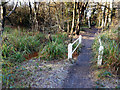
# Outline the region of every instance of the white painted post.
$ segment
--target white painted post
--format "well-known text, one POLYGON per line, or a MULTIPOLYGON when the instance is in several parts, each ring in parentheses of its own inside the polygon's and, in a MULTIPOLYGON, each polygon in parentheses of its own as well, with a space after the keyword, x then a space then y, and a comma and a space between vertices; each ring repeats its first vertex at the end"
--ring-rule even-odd
POLYGON ((72 45, 71 42, 68 46, 68 59, 72 58, 72 45))
POLYGON ((98 62, 97 61, 98 66, 102 65, 102 59, 104 47, 102 46, 100 46, 99 49, 98 62))
POLYGON ((80 34, 79 39, 79 44, 81 44, 82 36, 80 34))
POLYGON ((88 24, 89 28, 91 28, 90 21, 90 17, 88 17, 88 24))

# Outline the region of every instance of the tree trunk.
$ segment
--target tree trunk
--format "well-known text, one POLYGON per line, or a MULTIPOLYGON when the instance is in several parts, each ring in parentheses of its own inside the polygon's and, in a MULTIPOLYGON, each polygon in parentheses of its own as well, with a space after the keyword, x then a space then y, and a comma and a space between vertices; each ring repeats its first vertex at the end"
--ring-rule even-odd
POLYGON ((67 20, 67 33, 69 33, 70 29, 69 20, 67 20))
POLYGON ((64 31, 64 3, 62 1, 62 28, 64 31))
POLYGON ((88 11, 88 22, 89 30, 91 27, 91 13, 92 12, 88 11))
MULTIPOLYGON (((4 19, 3 21, 4 16, 3 18, 3 14, 4 10, 3 12, 3 6, 1 5, 0 7, 1 11, 0 15, 1 13, 0 17, 1 15, 0 20, 0 33, 1 37, 3 33, 4 27, 3 29, 4 24, 3 26, 4 19)), ((0 38, 2 41, 2 37, 0 38)), ((1 3, 2 3, 2 2, 1 1, 1 3)), ((1 43, 0 42, 0 44, 1 44, 1 43)))
POLYGON ((6 16, 5 18, 6 14, 6 7, 7 6, 3 5, 3 16, 2 27, 4 32, 5 22, 6 16))
POLYGON ((32 9, 30 0, 29 0, 29 4, 30 16, 30 27, 32 30, 33 32, 33 21, 32 18, 33 20, 32 15, 32 9))
POLYGON ((107 7, 106 9, 107 6, 107 2, 106 2, 103 15, 104 21, 104 25, 103 26, 104 28, 106 24, 107 14, 106 15, 107 9, 106 11, 107 7))
POLYGON ((74 0, 74 4, 73 13, 73 17, 71 30, 71 41, 72 43, 73 33, 74 29, 75 31, 75 9, 76 5, 75 0, 74 0))
POLYGON ((100 26, 101 22, 101 17, 99 13, 99 25, 97 26, 100 26))
MULTIPOLYGON (((118 24, 119 25, 118 30, 118 48, 120 51, 120 20, 119 21, 118 24)), ((120 2, 118 2, 118 20, 119 18, 120 19, 120 6, 120 2)))
POLYGON ((114 0, 110 0, 110 4, 111 14, 110 16, 111 20, 110 20, 112 24, 112 15, 113 3, 112 5, 113 1, 114 0))
MULTIPOLYGON (((66 25, 67 29, 67 34, 69 34, 70 30, 70 21, 71 20, 67 19, 67 27, 66 25)), ((69 15, 69 7, 67 6, 67 2, 66 4, 66 8, 67 7, 66 12, 66 16, 68 19, 69 15)))
POLYGON ((34 16, 35 14, 34 19, 35 26, 36 32, 38 30, 38 26, 37 13, 37 6, 36 5, 37 3, 35 1, 34 6, 34 16))
POLYGON ((108 8, 106 11, 106 14, 104 26, 108 25, 107 24, 108 18, 108 8))
POLYGON ((109 21, 108 25, 108 29, 112 22, 112 0, 110 0, 110 8, 109 13, 109 17, 108 21, 109 21))
POLYGON ((56 11, 56 15, 57 23, 59 27, 59 30, 62 30, 60 23, 60 20, 57 7, 55 6, 56 11))
MULTIPOLYGON (((51 11, 50 13, 51 10, 49 5, 49 26, 51 26, 51 11)), ((50 6, 50 1, 49 4, 50 6)))
POLYGON ((80 14, 80 10, 79 3, 78 1, 77 6, 78 17, 77 20, 77 26, 76 24, 77 29, 76 34, 79 35, 80 29, 80 19, 81 21, 80 14))
MULTIPOLYGON (((0 6, 0 72, 2 69, 2 36, 3 30, 2 26, 3 18, 3 8, 4 7, 0 6)), ((0 84, 1 85, 2 85, 2 80, 0 84)), ((0 5, 2 3, 0 0, 0 5)), ((0 73, 1 75, 3 74, 1 73, 0 73)), ((0 86, 1 87, 3 86, 0 86)))
POLYGON ((98 13, 99 17, 98 20, 99 18, 98 26, 101 26, 101 6, 99 6, 99 2, 97 7, 98 9, 98 10, 99 15, 98 13))
POLYGON ((106 7, 103 7, 103 12, 102 21, 102 25, 101 26, 103 31, 104 27, 105 19, 105 15, 106 7))
POLYGON ((58 13, 56 11, 56 16, 58 27, 59 25, 59 30, 62 30, 60 23, 60 21, 58 13))
POLYGON ((73 34, 73 32, 75 29, 75 9, 76 5, 74 1, 74 3, 73 14, 72 26, 71 29, 71 34, 73 34))

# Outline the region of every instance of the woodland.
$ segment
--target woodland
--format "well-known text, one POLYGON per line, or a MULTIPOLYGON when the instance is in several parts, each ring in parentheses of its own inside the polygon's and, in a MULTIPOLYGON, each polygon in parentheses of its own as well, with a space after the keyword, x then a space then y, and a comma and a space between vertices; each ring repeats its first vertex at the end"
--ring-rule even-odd
MULTIPOLYGON (((16 1, 9 0, 0 1, 0 47, 1 45, 0 62, 2 68, 0 71, 0 77, 2 84, 2 88, 32 88, 36 87, 30 84, 36 80, 34 78, 33 81, 29 81, 29 77, 32 77, 32 74, 37 75, 38 72, 44 73, 46 75, 45 69, 53 73, 52 70, 56 68, 60 69, 60 68, 64 66, 64 63, 67 63, 67 68, 72 64, 76 62, 74 59, 67 60, 68 54, 68 44, 73 42, 81 35, 85 36, 86 35, 91 35, 91 32, 95 34, 94 38, 95 37, 91 47, 92 53, 91 64, 92 62, 91 68, 93 68, 94 74, 97 80, 95 81, 96 85, 95 88, 99 88, 103 87, 103 84, 98 85, 98 81, 102 80, 103 81, 107 79, 109 84, 111 83, 108 79, 112 79, 117 81, 113 86, 105 87, 106 88, 120 88, 120 49, 120 9, 120 2, 112 0, 105 0, 104 2, 100 1, 96 2, 90 2, 90 0, 83 1, 75 0, 71 2, 59 2, 53 0, 48 2, 37 2, 29 0, 27 1, 16 0, 16 1), (97 67, 97 63, 99 52, 98 54, 99 46, 99 42, 98 37, 100 37, 103 47, 104 47, 102 61, 102 65, 97 67), (64 62, 60 66, 52 67, 59 62, 64 62), (47 63, 52 64, 52 66, 47 67, 47 63), (25 66, 25 62, 29 63, 28 66, 25 66), (37 69, 39 71, 35 72, 31 72, 37 69), (41 66, 44 61, 44 67, 41 66), (31 71, 26 68, 29 67, 31 71), (25 79, 23 79, 26 78, 26 82, 25 79)), ((82 53, 81 49, 87 46, 83 45, 85 44, 80 44, 79 48, 73 54, 73 58, 78 56, 82 53)), ((50 88, 51 85, 47 86, 40 86, 40 82, 37 82, 38 88, 50 88)), ((74 48, 78 45, 74 43, 73 48, 74 48)), ((58 89, 59 83, 57 88, 57 86, 53 87, 58 89)), ((47 79, 44 81, 47 82, 47 79)), ((69 70, 64 69, 67 71, 69 70)), ((89 42, 88 43, 89 46, 89 42)))

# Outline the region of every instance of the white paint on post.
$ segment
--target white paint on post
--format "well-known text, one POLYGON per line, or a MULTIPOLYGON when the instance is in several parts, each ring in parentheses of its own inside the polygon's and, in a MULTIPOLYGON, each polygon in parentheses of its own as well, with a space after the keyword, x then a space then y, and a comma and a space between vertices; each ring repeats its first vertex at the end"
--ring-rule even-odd
POLYGON ((100 45, 99 50, 98 59, 98 63, 97 61, 98 66, 102 65, 102 60, 104 47, 103 47, 101 42, 100 37, 98 37, 100 45))
POLYGON ((102 46, 101 40, 100 37, 98 37, 99 39, 100 46, 102 46))
POLYGON ((71 42, 68 46, 68 59, 72 58, 72 45, 71 42))
POLYGON ((98 62, 98 66, 102 65, 102 61, 103 51, 104 47, 102 46, 100 46, 99 49, 98 62))
POLYGON ((79 44, 81 44, 82 40, 82 36, 80 34, 79 39, 79 44))
POLYGON ((88 25, 90 29, 90 18, 88 16, 88 25))

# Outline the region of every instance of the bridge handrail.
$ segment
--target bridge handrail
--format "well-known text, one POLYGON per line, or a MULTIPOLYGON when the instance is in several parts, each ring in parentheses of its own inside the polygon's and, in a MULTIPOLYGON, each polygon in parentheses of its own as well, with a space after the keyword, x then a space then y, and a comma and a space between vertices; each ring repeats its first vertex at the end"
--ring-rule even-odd
POLYGON ((68 44, 68 59, 72 58, 72 55, 74 52, 78 47, 81 43, 82 41, 82 36, 80 35, 78 39, 77 39, 72 43, 68 44), (72 47, 78 40, 79 42, 75 49, 73 50, 72 51, 72 47))

